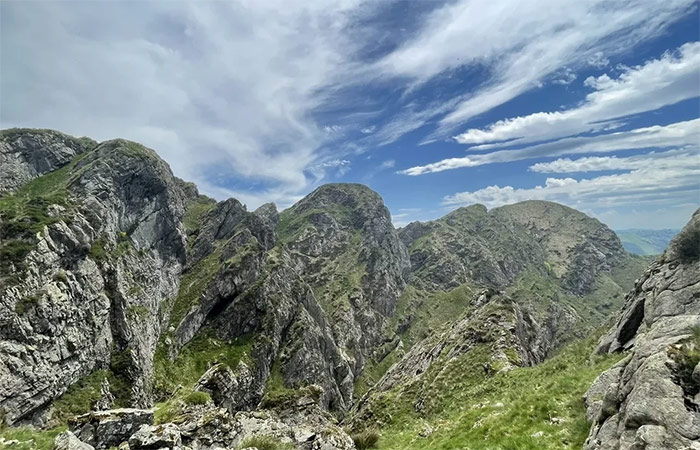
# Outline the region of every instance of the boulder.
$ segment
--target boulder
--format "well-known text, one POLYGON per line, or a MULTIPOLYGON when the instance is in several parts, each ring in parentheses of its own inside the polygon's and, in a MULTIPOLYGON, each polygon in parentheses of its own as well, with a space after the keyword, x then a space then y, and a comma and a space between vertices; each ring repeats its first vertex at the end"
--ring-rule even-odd
POLYGON ((153 424, 154 410, 149 410, 126 408, 111 410, 92 412, 79 416, 69 421, 69 426, 78 438, 99 450, 118 446, 123 442, 128 441, 130 437, 144 425, 153 424))

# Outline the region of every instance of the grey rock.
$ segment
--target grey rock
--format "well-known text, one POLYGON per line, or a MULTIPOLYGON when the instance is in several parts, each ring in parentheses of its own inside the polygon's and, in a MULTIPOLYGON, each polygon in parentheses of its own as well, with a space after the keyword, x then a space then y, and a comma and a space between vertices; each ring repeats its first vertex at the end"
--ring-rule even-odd
MULTIPOLYGON (((151 403, 150 386, 153 356, 161 331, 161 321, 144 319, 168 312, 168 305, 177 292, 181 270, 185 262, 186 236, 182 222, 188 197, 168 167, 153 151, 134 143, 121 140, 103 142, 87 152, 81 146, 72 153, 60 149, 72 142, 62 134, 15 131, 12 140, 4 139, 3 144, 22 154, 32 152, 52 154, 57 151, 66 158, 43 164, 36 174, 67 163, 74 154, 84 153, 64 182, 71 202, 68 206, 55 205, 48 210, 58 219, 35 236, 34 247, 25 258, 26 269, 15 275, 19 283, 6 286, 0 300, 0 403, 8 423, 47 423, 51 402, 79 379, 95 370, 107 368, 115 357, 126 363, 121 374, 132 387, 132 406, 147 406, 151 403), (104 258, 96 258, 90 251, 98 246, 104 258)), ((0 160, 0 174, 12 163, 0 160)), ((36 156, 43 162, 50 156, 36 156)))
POLYGON ((110 390, 110 385, 108 379, 104 377, 101 387, 100 400, 95 404, 94 409, 97 410, 108 410, 112 408, 114 403, 115 399, 110 390))
POLYGON ((126 441, 144 425, 149 425, 153 423, 154 411, 150 410, 124 408, 112 410, 93 412, 79 416, 69 421, 70 430, 82 441, 87 443, 98 449, 103 449, 117 446, 126 441))
POLYGON ((661 257, 653 263, 628 296, 615 326, 601 339, 597 352, 602 353, 630 350, 629 356, 597 379, 586 395, 587 416, 593 423, 584 448, 588 450, 610 449, 623 450, 651 449, 684 450, 700 443, 700 406, 697 402, 697 381, 694 374, 697 368, 681 367, 686 362, 676 356, 697 346, 692 337, 700 324, 700 261, 684 259, 678 247, 684 238, 700 229, 700 211, 698 211, 661 257))
POLYGON ((56 436, 54 441, 54 445, 53 450, 94 450, 93 446, 83 442, 79 439, 70 431, 65 431, 56 436))
POLYGON ((0 184, 0 195, 17 189, 31 180, 41 175, 58 169, 69 163, 73 158, 90 150, 98 144, 89 138, 75 138, 56 131, 48 130, 24 129, 8 129, 0 132, 0 184))
POLYGON ((171 423, 160 425, 142 425, 135 434, 130 437, 128 441, 130 449, 139 450, 162 449, 164 448, 173 449, 179 448, 181 444, 181 434, 179 428, 175 425, 171 423))

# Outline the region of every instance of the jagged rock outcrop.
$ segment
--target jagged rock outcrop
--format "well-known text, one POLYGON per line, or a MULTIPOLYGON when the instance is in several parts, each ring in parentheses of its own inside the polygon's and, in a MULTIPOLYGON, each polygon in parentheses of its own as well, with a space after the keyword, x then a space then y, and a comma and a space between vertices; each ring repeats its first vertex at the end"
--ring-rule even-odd
POLYGON ((71 431, 66 431, 56 436, 54 443, 54 450, 94 450, 94 447, 79 440, 71 431))
POLYGON ((73 419, 69 422, 70 429, 78 439, 91 446, 100 449, 115 447, 128 440, 141 426, 153 423, 154 415, 154 410, 126 409, 121 409, 91 412, 73 419))
MULTIPOLYGON (((125 393, 126 401, 144 406, 149 403, 153 353, 160 334, 165 304, 177 293, 180 273, 185 260, 186 239, 182 219, 189 199, 165 163, 151 150, 131 142, 116 140, 102 143, 57 170, 26 185, 13 194, 6 194, 0 198, 0 247, 3 257, 0 279, 0 403, 8 423, 44 421, 52 401, 83 376, 99 369, 114 367, 132 388, 125 393)), ((34 132, 27 138, 14 136, 16 142, 34 141, 34 132)), ((66 138, 58 134, 56 145, 62 145, 66 138)), ((41 145, 55 146, 41 140, 41 145)))
POLYGON ((349 436, 337 425, 337 421, 328 413, 320 409, 315 401, 302 399, 285 408, 233 413, 227 410, 210 406, 190 407, 183 411, 175 423, 153 424, 153 411, 128 409, 111 410, 88 414, 77 418, 71 422, 71 430, 56 437, 55 446, 66 450, 88 450, 93 448, 100 450, 128 445, 131 450, 165 449, 180 450, 190 449, 194 450, 239 448, 251 438, 264 438, 276 443, 289 444, 299 450, 350 450, 355 448, 349 436))
POLYGON ((587 393, 585 399, 592 427, 585 445, 586 450, 683 450, 700 448, 700 368, 700 209, 659 259, 650 266, 627 297, 625 305, 615 326, 601 341, 597 352, 603 353, 630 350, 630 354, 614 367, 599 376, 587 393))
POLYGON ((90 150, 96 146, 96 142, 88 138, 75 138, 53 130, 19 129, 10 129, 0 132, 0 166, 3 170, 0 174, 0 195, 15 190, 38 176, 54 171, 66 165, 77 156, 90 150))

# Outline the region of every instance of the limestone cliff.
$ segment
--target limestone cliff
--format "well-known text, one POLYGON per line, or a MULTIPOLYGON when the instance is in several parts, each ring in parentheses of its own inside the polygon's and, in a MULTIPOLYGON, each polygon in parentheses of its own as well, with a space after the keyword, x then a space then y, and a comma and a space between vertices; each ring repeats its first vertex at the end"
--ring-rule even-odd
POLYGON ((586 395, 589 419, 593 424, 585 446, 585 450, 642 450, 675 450, 700 448, 700 209, 659 258, 650 266, 629 294, 615 326, 600 342, 598 353, 629 351, 628 356, 612 368, 599 376, 586 395))

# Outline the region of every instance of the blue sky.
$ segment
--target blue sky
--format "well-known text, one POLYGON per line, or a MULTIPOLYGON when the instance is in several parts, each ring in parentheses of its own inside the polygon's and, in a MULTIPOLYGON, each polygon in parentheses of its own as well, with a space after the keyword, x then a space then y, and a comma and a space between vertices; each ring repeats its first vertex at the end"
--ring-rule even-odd
POLYGON ((559 0, 479 1, 252 1, 172 2, 4 1, 0 3, 0 127, 48 127, 101 140, 119 137, 140 141, 159 152, 179 177, 196 182, 202 192, 220 199, 235 196, 252 208, 272 200, 282 209, 326 182, 361 182, 382 194, 397 226, 438 217, 459 206, 480 202, 490 208, 527 199, 555 200, 594 215, 615 228, 680 228, 700 203, 700 26, 696 0, 597 1, 563 2, 559 0))

